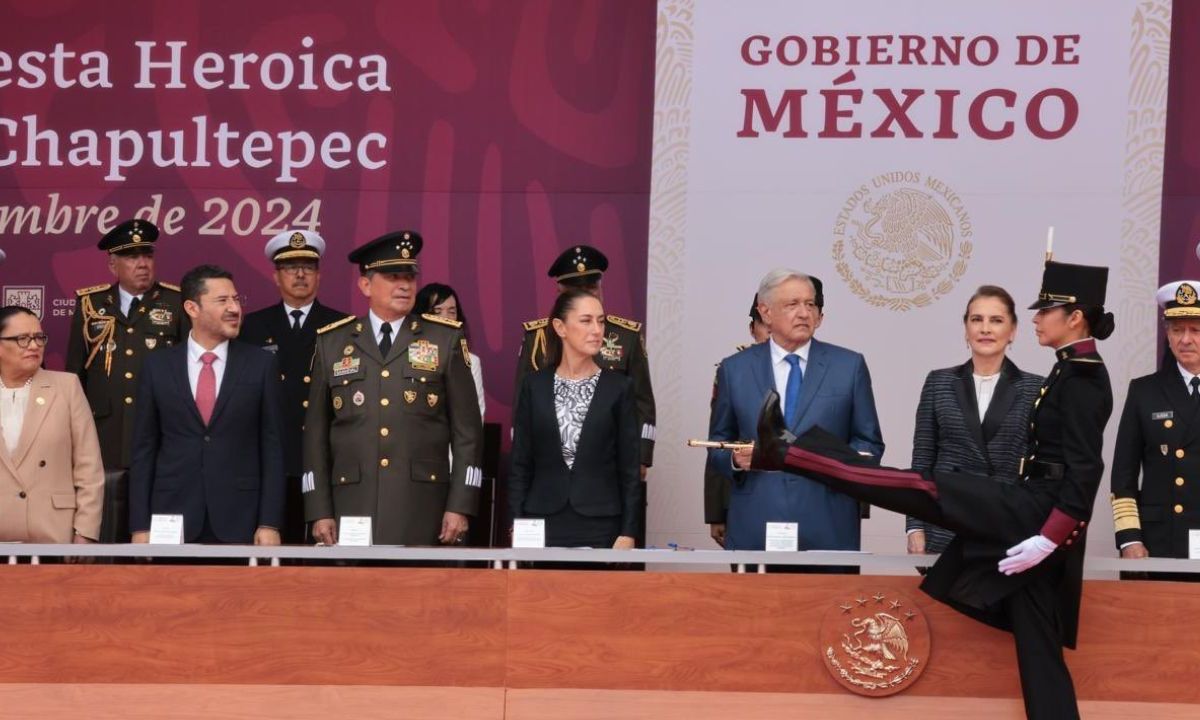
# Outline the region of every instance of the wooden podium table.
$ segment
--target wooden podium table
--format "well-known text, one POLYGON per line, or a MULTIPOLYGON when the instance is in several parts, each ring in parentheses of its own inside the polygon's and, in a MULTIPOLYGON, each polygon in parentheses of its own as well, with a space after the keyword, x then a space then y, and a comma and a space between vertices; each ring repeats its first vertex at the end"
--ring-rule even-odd
MULTIPOLYGON (((916 577, 322 567, 0 566, 4 619, 0 632, 0 718, 147 718, 513 718, 858 718, 868 713, 890 718, 1023 718, 1011 637, 966 619, 919 593, 916 577), (890 698, 866 699, 844 692, 827 674, 818 652, 818 630, 825 611, 845 597, 860 593, 902 593, 924 610, 933 645, 926 671, 908 691, 890 698)), ((1068 654, 1085 718, 1200 718, 1200 587, 1181 583, 1088 581, 1085 590, 1080 650, 1068 654)))

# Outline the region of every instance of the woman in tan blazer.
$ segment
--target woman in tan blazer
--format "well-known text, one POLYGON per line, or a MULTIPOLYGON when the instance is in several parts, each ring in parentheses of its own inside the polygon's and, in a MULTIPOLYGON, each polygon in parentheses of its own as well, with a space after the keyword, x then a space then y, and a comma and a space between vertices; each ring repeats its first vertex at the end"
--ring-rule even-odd
POLYGON ((0 541, 55 543, 94 543, 100 528, 104 478, 97 435, 86 398, 76 375, 41 369, 47 338, 36 315, 21 306, 0 307, 0 541))

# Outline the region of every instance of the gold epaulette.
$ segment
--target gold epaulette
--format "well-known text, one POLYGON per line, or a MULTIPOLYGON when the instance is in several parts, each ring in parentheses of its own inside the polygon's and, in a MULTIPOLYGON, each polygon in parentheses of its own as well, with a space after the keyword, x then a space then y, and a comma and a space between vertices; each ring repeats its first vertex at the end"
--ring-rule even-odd
POLYGON ((462 327, 462 322, 450 319, 437 315, 426 313, 420 316, 425 320, 458 329, 462 327))
POLYGON ((74 292, 80 297, 96 292, 99 292, 108 290, 112 287, 111 283, 102 284, 78 289, 74 292))
POLYGON ((181 292, 180 286, 173 284, 165 282, 159 281, 158 283, 161 287, 177 292, 181 292))
POLYGON ((641 323, 609 314, 606 315, 607 321, 613 324, 635 332, 640 332, 642 327, 641 323))
POLYGON ((316 330, 317 335, 322 334, 355 320, 356 316, 350 315, 328 324, 316 330))
POLYGON ((549 323, 549 317, 536 320, 528 321, 523 323, 524 331, 533 331, 547 327, 549 323))

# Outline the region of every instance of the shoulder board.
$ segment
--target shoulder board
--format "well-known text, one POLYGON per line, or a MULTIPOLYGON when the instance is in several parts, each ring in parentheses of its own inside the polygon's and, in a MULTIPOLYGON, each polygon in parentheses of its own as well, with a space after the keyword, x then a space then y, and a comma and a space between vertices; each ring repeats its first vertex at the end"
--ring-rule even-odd
POLYGON ((609 314, 606 317, 608 322, 635 332, 640 332, 642 327, 641 323, 609 314))
POLYGON ((181 292, 180 286, 161 281, 157 283, 163 288, 177 292, 181 292))
POLYGON ((107 283, 78 289, 75 291, 77 295, 81 297, 88 294, 109 290, 112 286, 111 283, 107 283))
POLYGON ((350 315, 328 324, 316 330, 316 334, 322 334, 351 322, 355 320, 357 316, 350 315))
POLYGON ((528 321, 523 323, 523 326, 526 331, 532 331, 544 328, 549 325, 549 317, 536 320, 528 321))
POLYGON ((431 322, 448 326, 456 329, 462 327, 462 323, 458 321, 432 314, 426 313, 421 315, 422 319, 431 322))

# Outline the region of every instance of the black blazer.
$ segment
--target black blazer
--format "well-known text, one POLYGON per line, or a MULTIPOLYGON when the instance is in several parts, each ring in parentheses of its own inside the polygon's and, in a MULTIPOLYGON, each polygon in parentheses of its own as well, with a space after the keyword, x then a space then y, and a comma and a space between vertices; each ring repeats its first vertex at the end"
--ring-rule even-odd
POLYGON ((245 315, 238 339, 275 354, 282 382, 281 400, 283 411, 283 439, 285 472, 288 477, 298 478, 303 472, 302 442, 305 407, 311 384, 306 382, 314 355, 316 330, 349 315, 314 302, 299 331, 292 331, 285 306, 280 302, 245 315))
MULTIPOLYGON (((990 405, 981 424, 973 378, 973 365, 970 360, 959 366, 931 371, 925 381, 917 410, 913 441, 912 468, 920 472, 945 471, 1016 479, 1021 459, 1027 451, 1029 417, 1043 380, 1041 376, 1022 371, 1009 359, 1004 360, 990 405)), ((941 552, 953 537, 953 533, 911 517, 907 519, 906 530, 925 529, 927 546, 930 552, 941 552)))
POLYGON ((283 521, 284 483, 278 369, 274 356, 253 346, 233 339, 229 345, 227 361, 210 425, 203 424, 190 388, 187 370, 187 342, 147 356, 143 366, 139 387, 129 485, 130 531, 148 531, 152 514, 183 514, 185 541, 193 541, 200 535, 205 517, 219 541, 234 543, 250 543, 258 526, 280 528, 283 521))
POLYGON ((640 435, 633 382, 629 377, 616 371, 602 370, 579 437, 573 468, 568 468, 563 458, 553 390, 555 368, 548 367, 524 376, 514 410, 513 431, 508 497, 512 518, 524 517, 526 513, 550 515, 570 506, 581 515, 596 517, 621 515, 621 535, 637 536, 638 514, 643 491, 640 476, 640 435))

